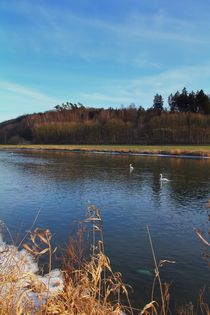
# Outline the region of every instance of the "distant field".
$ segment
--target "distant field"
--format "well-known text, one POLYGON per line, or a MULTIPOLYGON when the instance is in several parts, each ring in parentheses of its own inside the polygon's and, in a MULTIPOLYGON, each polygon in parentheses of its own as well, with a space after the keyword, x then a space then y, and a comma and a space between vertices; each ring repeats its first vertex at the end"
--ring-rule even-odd
POLYGON ((163 145, 165 146, 159 145, 0 145, 0 150, 8 149, 13 150, 19 149, 38 150, 55 150, 78 151, 82 151, 91 152, 95 151, 100 152, 107 152, 128 153, 132 153, 153 154, 164 154, 179 155, 202 156, 206 156, 210 157, 210 145, 182 145, 184 146, 179 145, 175 146, 176 145, 163 145))

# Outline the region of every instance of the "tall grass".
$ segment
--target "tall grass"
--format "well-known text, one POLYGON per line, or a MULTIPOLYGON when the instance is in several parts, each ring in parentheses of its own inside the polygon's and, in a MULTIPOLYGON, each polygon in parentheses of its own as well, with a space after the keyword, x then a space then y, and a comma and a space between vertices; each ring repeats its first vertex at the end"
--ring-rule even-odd
MULTIPOLYGON (((76 237, 70 241, 68 245, 62 260, 62 277, 64 285, 63 289, 50 293, 49 282, 44 285, 36 274, 29 272, 19 272, 19 269, 24 262, 24 258, 16 268, 11 269, 7 272, 0 268, 0 315, 10 315, 14 314, 21 315, 54 315, 58 314, 69 315, 120 315, 124 314, 153 315, 155 314, 164 315, 172 314, 170 307, 170 300, 169 287, 162 284, 160 274, 160 267, 164 264, 172 262, 166 261, 157 262, 150 232, 148 228, 148 235, 154 260, 155 270, 155 275, 153 288, 151 294, 151 300, 144 307, 137 309, 132 308, 128 293, 129 287, 123 283, 120 273, 113 272, 109 259, 105 254, 103 237, 102 220, 100 212, 98 208, 94 206, 89 206, 84 220, 80 222, 80 227, 76 237), (154 288, 157 279, 160 295, 160 300, 156 299, 154 295, 154 288), (88 243, 86 240, 88 235, 88 243)), ((41 255, 48 254, 48 267, 50 272, 52 268, 52 261, 53 255, 56 249, 52 248, 51 241, 52 236, 49 230, 36 229, 29 236, 30 241, 23 245, 26 251, 38 259, 41 255)), ((201 295, 200 299, 199 310, 190 305, 181 308, 176 312, 182 315, 193 315, 201 312, 204 314, 210 314, 208 306, 203 300, 201 295)), ((8 256, 7 265, 10 265, 11 256, 8 256)), ((1 249, 0 256, 4 254, 1 249)))

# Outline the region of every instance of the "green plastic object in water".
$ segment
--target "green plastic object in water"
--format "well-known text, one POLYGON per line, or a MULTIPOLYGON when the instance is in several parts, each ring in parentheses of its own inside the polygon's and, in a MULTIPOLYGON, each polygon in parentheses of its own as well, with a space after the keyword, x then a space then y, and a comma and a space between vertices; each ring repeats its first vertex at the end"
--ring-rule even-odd
POLYGON ((147 269, 141 268, 142 269, 137 269, 137 273, 142 274, 140 275, 153 276, 153 273, 147 269))

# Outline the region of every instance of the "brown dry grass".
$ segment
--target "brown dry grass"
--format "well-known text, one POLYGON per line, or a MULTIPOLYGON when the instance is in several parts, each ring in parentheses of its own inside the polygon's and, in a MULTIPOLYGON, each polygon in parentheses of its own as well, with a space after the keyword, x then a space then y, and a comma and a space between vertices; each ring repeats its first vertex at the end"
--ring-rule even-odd
MULTIPOLYGON (((64 283, 64 288, 61 292, 52 295, 46 287, 37 278, 34 274, 29 272, 25 273, 18 272, 19 268, 6 274, 2 269, 0 272, 0 315, 25 314, 48 315, 61 314, 80 315, 78 314, 107 315, 118 315, 122 314, 122 309, 126 309, 126 314, 133 314, 132 307, 122 307, 121 302, 121 296, 122 292, 128 299, 127 287, 123 284, 119 273, 113 273, 111 267, 109 259, 104 253, 102 230, 102 221, 99 210, 92 205, 88 210, 86 219, 82 223, 82 227, 78 233, 78 239, 70 242, 63 260, 64 261, 62 275, 64 283), (91 232, 92 237, 91 248, 91 254, 88 260, 84 258, 84 239, 82 234, 91 232)), ((36 258, 47 253, 49 257, 49 273, 52 268, 52 259, 54 250, 51 245, 51 234, 49 230, 34 229, 35 231, 29 235, 30 242, 22 246, 36 258)), ((9 256, 6 264, 10 265, 11 256, 9 256)), ((129 299, 127 304, 129 305, 129 299)))
MULTIPOLYGON (((158 264, 156 259, 149 228, 148 233, 155 266, 155 273, 154 286, 157 279, 160 295, 159 301, 154 298, 154 287, 151 296, 151 301, 141 309, 137 310, 131 307, 128 294, 128 287, 122 282, 121 275, 113 272, 108 258, 104 252, 104 248, 102 228, 102 221, 99 209, 94 206, 89 206, 87 212, 86 219, 81 222, 81 226, 76 239, 71 241, 68 246, 63 261, 63 268, 62 275, 64 283, 64 289, 58 293, 53 295, 38 281, 36 275, 28 273, 22 274, 18 274, 17 269, 13 272, 7 273, 0 272, 0 315, 10 315, 14 314, 21 315, 54 315, 58 314, 67 315, 118 315, 125 314, 152 315, 156 314, 163 315, 173 314, 170 310, 170 301, 169 286, 161 284, 160 268, 164 264, 172 262, 167 261, 162 261, 158 264), (85 247, 84 236, 87 232, 91 237, 91 253, 89 257, 85 254, 85 247), (36 301, 31 298, 32 294, 36 294, 36 301), (126 306, 123 306, 123 300, 126 306)), ((49 271, 51 270, 52 258, 54 250, 51 246, 51 234, 49 230, 44 231, 37 228, 30 236, 30 242, 23 246, 29 253, 37 257, 45 253, 49 253, 49 271)), ((208 305, 204 303, 201 295, 200 299, 199 310, 191 305, 186 306, 179 309, 178 313, 182 315, 206 314, 210 314, 208 305)))
POLYGON ((143 154, 149 154, 156 155, 160 154, 171 155, 186 155, 193 156, 210 157, 210 145, 50 145, 28 144, 26 145, 0 145, 0 150, 32 150, 43 151, 47 150, 54 151, 69 151, 92 152, 114 152, 126 154, 132 153, 143 154))

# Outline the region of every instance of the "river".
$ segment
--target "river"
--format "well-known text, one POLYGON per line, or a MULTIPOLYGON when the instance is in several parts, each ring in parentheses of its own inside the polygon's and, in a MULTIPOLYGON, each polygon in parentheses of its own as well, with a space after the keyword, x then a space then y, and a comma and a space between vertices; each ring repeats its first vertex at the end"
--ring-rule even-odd
MULTIPOLYGON (((171 282, 170 290, 173 304, 197 301, 200 290, 206 285, 207 294, 210 277, 208 263, 201 257, 206 248, 195 233, 195 229, 199 229, 208 235, 209 227, 207 202, 210 196, 210 159, 124 155, 72 153, 60 152, 0 151, 0 176, 1 180, 0 201, 0 217, 6 224, 14 239, 17 244, 29 229, 36 215, 40 211, 35 227, 49 228, 53 234, 53 242, 63 247, 68 241, 70 235, 74 234, 78 221, 84 218, 86 209, 89 204, 94 204, 100 209, 103 220, 103 227, 106 253, 110 259, 114 271, 122 272, 124 282, 134 287, 130 295, 135 305, 143 305, 150 301, 151 289, 154 277, 154 264, 147 231, 147 226, 149 227, 157 260, 168 260, 176 262, 166 264, 160 269, 162 282, 171 282), (160 173, 168 178, 169 182, 160 182, 160 173), (128 172, 130 162, 134 167, 133 173, 128 172)), ((5 238, 10 242, 9 234, 5 228, 5 238)))

